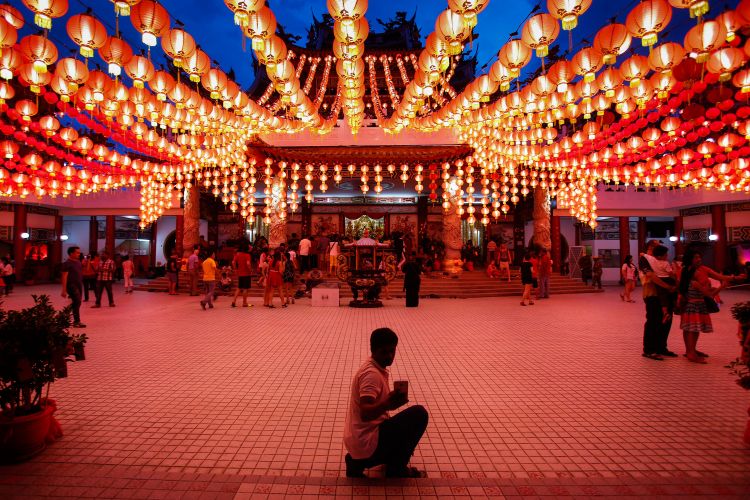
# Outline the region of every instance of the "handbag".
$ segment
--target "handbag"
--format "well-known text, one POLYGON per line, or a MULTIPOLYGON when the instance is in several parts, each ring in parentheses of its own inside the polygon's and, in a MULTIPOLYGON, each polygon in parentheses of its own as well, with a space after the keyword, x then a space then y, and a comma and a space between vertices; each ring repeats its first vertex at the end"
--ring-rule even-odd
POLYGON ((709 314, 718 313, 719 311, 719 306, 717 302, 716 302, 714 298, 706 296, 704 296, 704 300, 707 311, 709 314))

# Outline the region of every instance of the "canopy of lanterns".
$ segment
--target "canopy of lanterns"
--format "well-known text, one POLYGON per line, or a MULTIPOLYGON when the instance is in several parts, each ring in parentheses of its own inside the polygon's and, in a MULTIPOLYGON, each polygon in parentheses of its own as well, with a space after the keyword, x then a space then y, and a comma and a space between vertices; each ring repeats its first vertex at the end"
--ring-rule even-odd
POLYGON ((598 29, 591 45, 550 61, 545 60, 561 32, 575 29, 592 0, 547 0, 547 12, 537 12, 525 21, 520 38, 505 42, 491 68, 457 93, 449 84, 454 57, 461 53, 489 0, 448 0, 420 54, 397 57, 405 88, 401 96, 390 83, 391 111, 381 106, 373 78, 375 59, 365 54, 367 0, 327 0, 335 37, 331 55, 309 60, 308 80, 300 82, 304 55, 293 65, 294 53, 276 33, 276 18, 264 0, 224 0, 271 82, 261 99, 253 100, 198 47, 192 35, 174 23, 166 9, 155 0, 112 0, 112 12, 72 14, 66 21, 67 38, 79 48, 75 56, 61 57, 59 18, 67 14, 69 0, 23 0, 24 10, 0 3, 0 193, 6 196, 70 196, 140 186, 142 226, 154 221, 171 205, 172 193, 200 184, 245 218, 256 219, 256 182, 263 178, 263 219, 297 209, 301 196, 312 202, 314 188, 325 193, 329 182, 360 177, 362 191, 379 193, 385 176, 413 182, 419 194, 428 186, 430 200, 486 225, 535 188, 543 189, 580 220, 595 225, 597 187, 602 183, 749 191, 750 70, 745 67, 750 54, 750 0, 743 0, 732 10, 709 5, 707 0, 640 0, 627 15, 624 24, 613 22, 598 29), (473 156, 440 165, 297 165, 249 155, 247 143, 260 133, 330 132, 342 114, 354 134, 363 124, 366 94, 365 61, 370 68, 370 94, 378 125, 391 134, 409 128, 425 131, 454 128, 460 141, 474 148, 473 156), (683 41, 659 41, 675 9, 685 9, 694 20, 683 41), (337 95, 324 117, 323 95, 332 69, 337 77, 337 95), (125 17, 141 35, 142 47, 132 47, 119 31, 125 17), (171 64, 169 70, 157 69, 151 57, 158 46, 171 64), (542 59, 539 69, 523 81, 521 73, 534 57, 542 59), (19 32, 31 15, 40 32, 20 37, 19 32), (319 90, 312 91, 313 76, 319 64, 324 66, 319 90), (409 78, 404 61, 410 61, 415 70, 409 78), (96 69, 93 60, 104 62, 108 71, 96 69), (114 31, 104 26, 107 19, 114 19, 114 31), (279 98, 272 106, 268 101, 274 92, 279 98))

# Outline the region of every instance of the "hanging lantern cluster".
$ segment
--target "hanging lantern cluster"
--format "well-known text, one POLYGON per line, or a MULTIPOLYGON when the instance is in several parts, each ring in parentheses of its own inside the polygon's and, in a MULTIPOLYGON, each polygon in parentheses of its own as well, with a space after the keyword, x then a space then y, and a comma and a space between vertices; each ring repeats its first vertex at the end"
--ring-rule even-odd
POLYGON ((333 52, 338 60, 336 64, 336 71, 339 78, 339 89, 342 99, 342 109, 352 132, 356 133, 362 125, 365 107, 363 99, 365 93, 364 76, 365 65, 362 57, 364 50, 364 44, 369 32, 369 25, 364 16, 368 5, 367 0, 327 0, 328 12, 334 20, 333 30, 334 34, 333 52))

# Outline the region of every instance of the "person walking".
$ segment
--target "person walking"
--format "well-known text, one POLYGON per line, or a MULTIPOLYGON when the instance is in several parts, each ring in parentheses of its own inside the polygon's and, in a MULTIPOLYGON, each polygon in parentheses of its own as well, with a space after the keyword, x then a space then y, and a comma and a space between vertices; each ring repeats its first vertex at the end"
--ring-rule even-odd
POLYGON ((194 244, 193 251, 188 258, 186 265, 189 279, 190 291, 190 296, 199 296, 198 287, 200 264, 200 245, 194 244))
POLYGON ((8 257, 2 257, 2 264, 0 267, 0 273, 5 284, 5 294, 6 296, 12 293, 14 284, 16 280, 15 271, 11 262, 8 257))
POLYGON ((621 275, 624 285, 624 292, 620 294, 621 300, 631 303, 636 301, 632 299, 631 294, 635 287, 635 280, 637 269, 633 261, 632 255, 626 255, 621 271, 621 275))
POLYGON ((427 411, 422 405, 414 405, 392 416, 388 413, 408 403, 408 389, 401 384, 393 392, 390 387, 388 367, 394 362, 399 337, 390 328, 378 328, 370 335, 370 347, 371 355, 358 370, 353 379, 344 431, 344 442, 347 452, 345 459, 347 477, 363 478, 365 469, 385 464, 385 477, 412 478, 426 477, 426 473, 408 465, 411 457, 428 424, 429 416, 427 411))
POLYGON ((421 283, 421 267, 416 260, 416 252, 412 252, 408 259, 402 268, 404 273, 404 281, 403 285, 405 293, 406 307, 418 307, 419 303, 419 295, 421 283))
POLYGON ((207 258, 202 262, 203 276, 203 281, 205 289, 205 294, 200 303, 202 309, 205 310, 207 305, 210 309, 214 308, 213 301, 216 284, 216 277, 217 265, 214 259, 215 255, 215 251, 211 249, 208 251, 207 258))
POLYGON ((539 285, 538 292, 538 299, 549 299, 550 281, 552 270, 552 261, 548 251, 543 247, 539 252, 537 268, 538 280, 539 285))
POLYGON ((99 258, 96 252, 92 252, 91 255, 86 256, 82 261, 83 273, 84 302, 89 302, 89 291, 96 293, 96 282, 97 270, 99 262, 99 258))
POLYGON ((81 323, 80 314, 80 309, 82 301, 83 287, 83 277, 81 259, 80 261, 81 253, 79 246, 72 246, 67 249, 68 258, 62 265, 61 269, 62 297, 66 298, 70 297, 71 301, 73 320, 73 328, 86 328, 85 324, 81 323))
POLYGON ((96 302, 92 308, 100 308, 103 291, 107 290, 107 295, 109 307, 115 307, 112 286, 114 280, 115 266, 115 262, 110 257, 107 251, 101 253, 101 259, 97 269, 96 302))
POLYGON ((133 282, 132 277, 134 273, 134 266, 132 261, 128 255, 124 255, 122 259, 122 267, 123 273, 125 294, 129 293, 132 294, 133 290, 133 282))
POLYGON ((251 280, 252 260, 249 251, 249 243, 242 241, 238 250, 235 254, 232 264, 238 277, 238 285, 235 291, 231 307, 236 307, 236 302, 239 295, 242 294, 242 307, 248 307, 247 297, 251 284, 251 280))

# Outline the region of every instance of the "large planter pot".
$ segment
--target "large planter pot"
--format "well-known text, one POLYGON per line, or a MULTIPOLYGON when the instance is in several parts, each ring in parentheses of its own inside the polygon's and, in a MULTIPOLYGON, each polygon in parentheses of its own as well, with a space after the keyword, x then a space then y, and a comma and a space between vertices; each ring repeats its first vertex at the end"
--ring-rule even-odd
POLYGON ((30 458, 44 450, 52 429, 58 427, 53 415, 55 408, 55 404, 48 404, 40 411, 30 415, 12 418, 0 417, 0 463, 7 463, 21 462, 30 458))

